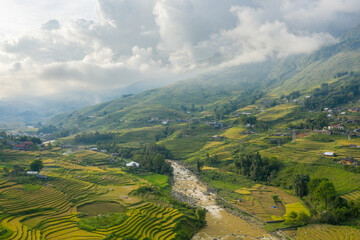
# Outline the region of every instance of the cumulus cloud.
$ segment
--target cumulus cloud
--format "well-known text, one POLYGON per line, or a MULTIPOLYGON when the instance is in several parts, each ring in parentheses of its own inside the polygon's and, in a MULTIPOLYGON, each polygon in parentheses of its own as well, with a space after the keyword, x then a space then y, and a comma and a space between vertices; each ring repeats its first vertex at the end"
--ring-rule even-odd
MULTIPOLYGON (((98 17, 89 19, 68 17, 60 20, 56 14, 32 29, 4 41, 0 42, 0 85, 0 98, 23 94, 41 96, 68 96, 76 92, 78 98, 79 92, 93 94, 127 86, 137 82, 146 81, 156 83, 161 81, 181 79, 214 69, 221 69, 246 63, 263 61, 269 58, 280 58, 295 54, 309 54, 322 46, 336 42, 337 35, 360 23, 360 2, 353 0, 277 0, 271 1, 251 0, 231 0, 227 1, 209 0, 204 1, 192 0, 98 0, 92 4, 97 9, 98 17)), ((62 6, 60 2, 52 2, 58 9, 69 9, 70 1, 65 1, 62 6)), ((89 10, 89 1, 82 0, 76 3, 79 10, 83 4, 89 10)))
POLYGON ((51 30, 58 29, 60 28, 60 24, 56 19, 52 19, 46 22, 47 23, 42 24, 41 28, 45 30, 51 30))

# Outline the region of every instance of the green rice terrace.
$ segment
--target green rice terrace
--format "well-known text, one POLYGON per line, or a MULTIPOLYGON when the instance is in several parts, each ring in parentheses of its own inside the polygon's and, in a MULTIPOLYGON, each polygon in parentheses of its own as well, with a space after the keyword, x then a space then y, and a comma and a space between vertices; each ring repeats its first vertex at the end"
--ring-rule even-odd
POLYGON ((197 228, 193 223, 196 216, 192 215, 192 208, 184 206, 169 197, 168 177, 160 174, 146 174, 142 178, 126 173, 120 168, 110 168, 103 164, 108 155, 89 151, 82 151, 64 156, 59 150, 54 149, 50 151, 24 152, 5 150, 1 153, 0 163, 10 167, 8 159, 17 159, 15 163, 21 168, 27 166, 34 158, 43 160, 44 167, 41 173, 47 179, 38 179, 34 176, 11 173, 1 178, 0 183, 0 239, 60 239, 179 239, 185 239, 192 235, 197 228), (162 192, 162 197, 150 196, 145 197, 136 193, 143 188, 153 188, 162 192), (82 164, 84 160, 96 162, 102 166, 89 166, 82 164))

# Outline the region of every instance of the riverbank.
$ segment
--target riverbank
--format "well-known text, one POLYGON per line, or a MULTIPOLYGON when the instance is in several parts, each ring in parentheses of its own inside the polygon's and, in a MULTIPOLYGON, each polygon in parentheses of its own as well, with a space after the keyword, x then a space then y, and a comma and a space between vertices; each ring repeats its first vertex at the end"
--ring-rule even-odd
POLYGON ((216 201, 216 194, 209 191, 206 185, 199 180, 194 174, 176 161, 170 161, 173 168, 174 178, 172 193, 178 200, 189 203, 194 206, 201 207, 207 209, 207 226, 204 228, 192 238, 195 240, 206 239, 212 240, 217 239, 227 240, 249 239, 256 239, 273 240, 277 239, 266 231, 263 226, 251 221, 247 221, 243 219, 231 214, 219 206, 216 201))

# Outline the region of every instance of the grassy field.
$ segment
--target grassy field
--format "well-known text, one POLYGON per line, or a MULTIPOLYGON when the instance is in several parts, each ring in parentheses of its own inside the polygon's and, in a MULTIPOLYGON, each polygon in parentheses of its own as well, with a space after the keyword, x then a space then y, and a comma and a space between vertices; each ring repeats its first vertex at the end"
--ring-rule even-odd
POLYGON ((168 176, 159 174, 149 174, 151 175, 142 176, 140 177, 150 182, 151 183, 160 187, 165 187, 169 185, 168 180, 168 176))

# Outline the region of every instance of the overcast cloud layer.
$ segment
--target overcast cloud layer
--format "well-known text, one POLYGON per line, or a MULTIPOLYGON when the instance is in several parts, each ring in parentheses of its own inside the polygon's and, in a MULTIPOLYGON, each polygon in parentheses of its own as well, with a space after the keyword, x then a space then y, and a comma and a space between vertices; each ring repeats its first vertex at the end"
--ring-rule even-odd
POLYGON ((100 0, 96 1, 82 0, 67 0, 59 1, 51 0, 31 2, 23 0, 4 0, 2 7, 0 53, 0 98, 19 96, 36 96, 70 98, 75 93, 102 93, 112 89, 124 87, 140 81, 162 82, 186 78, 210 70, 217 70, 246 63, 263 61, 269 58, 285 57, 294 54, 310 53, 327 44, 335 43, 337 35, 360 23, 360 2, 356 0, 283 0, 262 1, 234 0, 100 0))

